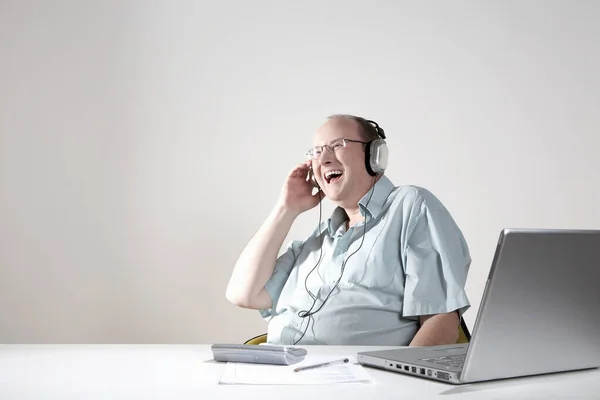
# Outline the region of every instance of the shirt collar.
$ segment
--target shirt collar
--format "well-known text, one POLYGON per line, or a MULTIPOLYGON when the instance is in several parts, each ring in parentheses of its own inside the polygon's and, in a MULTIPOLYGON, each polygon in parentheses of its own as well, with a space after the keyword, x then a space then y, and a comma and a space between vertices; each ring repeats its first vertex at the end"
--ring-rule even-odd
MULTIPOLYGON (((375 184, 359 201, 359 210, 363 217, 365 217, 368 210, 371 219, 377 218, 381 213, 384 204, 388 197, 395 187, 393 183, 384 175, 382 175, 375 184)), ((327 222, 327 228, 329 235, 333 237, 340 226, 343 223, 348 219, 344 209, 340 207, 336 207, 331 216, 327 222)))

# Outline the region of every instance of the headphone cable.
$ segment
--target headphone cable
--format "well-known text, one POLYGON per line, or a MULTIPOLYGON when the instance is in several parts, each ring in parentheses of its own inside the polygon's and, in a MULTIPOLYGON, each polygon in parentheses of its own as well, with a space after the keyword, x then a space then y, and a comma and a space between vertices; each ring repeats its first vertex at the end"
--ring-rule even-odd
MULTIPOLYGON (((308 276, 315 270, 322 260, 322 251, 324 239, 324 233, 322 236, 319 259, 317 263, 306 276, 305 281, 305 288, 313 299, 313 303, 309 310, 303 310, 298 313, 298 316, 303 319, 308 317, 308 322, 304 331, 300 337, 293 345, 296 345, 305 335, 308 329, 311 320, 313 320, 312 316, 321 310, 339 284, 343 276, 346 264, 352 255, 356 254, 362 246, 366 235, 367 223, 368 222, 367 217, 368 205, 374 193, 375 183, 376 177, 374 177, 372 186, 370 190, 371 192, 365 206, 366 211, 365 214, 365 219, 363 233, 359 247, 344 260, 341 266, 341 273, 335 284, 321 304, 315 311, 311 311, 315 306, 318 299, 317 296, 320 291, 320 288, 316 295, 313 295, 308 288, 307 285, 308 276)), ((319 203, 320 207, 319 220, 319 227, 321 224, 321 203, 319 203)), ((300 326, 301 329, 303 322, 300 326)))

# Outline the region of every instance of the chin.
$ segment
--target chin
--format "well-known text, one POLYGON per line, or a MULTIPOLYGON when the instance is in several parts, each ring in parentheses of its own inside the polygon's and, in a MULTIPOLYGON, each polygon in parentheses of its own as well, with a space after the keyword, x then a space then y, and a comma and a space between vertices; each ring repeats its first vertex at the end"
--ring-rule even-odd
POLYGON ((329 193, 325 192, 326 198, 330 200, 331 201, 336 202, 340 201, 340 194, 336 192, 337 193, 329 193))
POLYGON ((333 202, 339 203, 343 202, 344 198, 344 193, 338 190, 334 190, 336 191, 324 191, 325 194, 328 199, 333 202))

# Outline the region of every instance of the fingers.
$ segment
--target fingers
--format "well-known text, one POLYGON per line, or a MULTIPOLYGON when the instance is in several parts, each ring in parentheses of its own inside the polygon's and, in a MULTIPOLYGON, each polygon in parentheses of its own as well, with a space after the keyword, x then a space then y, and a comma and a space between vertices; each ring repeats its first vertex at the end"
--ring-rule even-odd
POLYGON ((310 166, 310 162, 306 162, 299 164, 295 167, 294 167, 290 173, 290 176, 306 176, 307 173, 310 166))

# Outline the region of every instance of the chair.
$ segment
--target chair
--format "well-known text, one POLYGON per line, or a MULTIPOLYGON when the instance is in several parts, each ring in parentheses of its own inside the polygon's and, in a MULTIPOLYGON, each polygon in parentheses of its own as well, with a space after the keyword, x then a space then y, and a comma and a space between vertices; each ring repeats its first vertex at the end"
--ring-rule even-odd
MULTIPOLYGON (((459 329, 459 333, 457 343, 469 343, 471 339, 471 335, 465 322, 463 318, 461 317, 459 329)), ((262 343, 266 343, 267 338, 267 334, 262 334, 249 339, 243 344, 253 345, 257 345, 262 343)))
POLYGON ((247 340, 244 344, 253 345, 257 345, 262 343, 266 343, 267 338, 267 334, 266 333, 254 337, 247 340))
POLYGON ((457 343, 461 344, 465 343, 469 343, 471 339, 471 335, 467 326, 463 318, 461 316, 460 322, 459 333, 457 341, 457 343))

